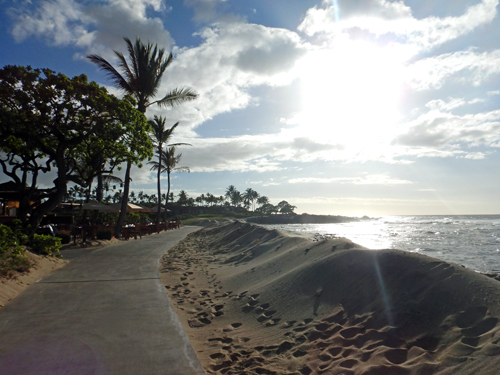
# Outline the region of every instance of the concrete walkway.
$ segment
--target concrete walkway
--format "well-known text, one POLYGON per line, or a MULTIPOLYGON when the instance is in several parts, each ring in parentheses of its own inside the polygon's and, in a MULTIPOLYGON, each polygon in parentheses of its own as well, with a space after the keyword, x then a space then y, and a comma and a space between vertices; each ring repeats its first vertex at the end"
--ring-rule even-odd
POLYGON ((178 375, 205 374, 159 280, 158 264, 160 256, 191 232, 200 227, 185 227, 178 230, 165 232, 91 251, 72 261, 64 268, 56 271, 42 279, 0 310, 0 374, 17 375, 45 374, 50 375, 127 375, 178 375))

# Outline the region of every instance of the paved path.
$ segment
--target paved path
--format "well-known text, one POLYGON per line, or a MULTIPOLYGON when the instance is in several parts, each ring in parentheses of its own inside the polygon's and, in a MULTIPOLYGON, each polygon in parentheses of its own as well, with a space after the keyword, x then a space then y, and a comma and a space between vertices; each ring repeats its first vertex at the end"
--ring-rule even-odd
POLYGON ((0 375, 70 375, 178 375, 205 374, 159 280, 158 263, 160 256, 189 233, 195 231, 199 227, 185 227, 178 230, 165 232, 91 251, 87 254, 72 261, 64 268, 56 271, 42 279, 0 310, 0 375))

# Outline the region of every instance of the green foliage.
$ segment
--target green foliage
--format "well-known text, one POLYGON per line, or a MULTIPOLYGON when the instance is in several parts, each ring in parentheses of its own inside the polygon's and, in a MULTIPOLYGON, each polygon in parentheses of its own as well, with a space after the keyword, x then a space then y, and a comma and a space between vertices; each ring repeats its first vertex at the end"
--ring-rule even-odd
POLYGON ((61 244, 66 244, 70 243, 71 239, 71 235, 69 231, 58 231, 56 235, 56 237, 60 238, 61 240, 61 244))
POLYGON ((98 230, 96 234, 96 238, 100 240, 111 240, 113 237, 113 232, 109 230, 98 230))
POLYGON ((42 216, 60 203, 66 193, 68 181, 84 185, 102 169, 103 163, 114 167, 125 161, 138 164, 153 155, 153 148, 149 136, 150 128, 144 115, 135 108, 136 103, 130 95, 121 100, 108 93, 106 89, 93 82, 88 82, 85 75, 69 78, 62 74, 46 69, 32 69, 31 67, 7 66, 0 70, 0 148, 4 156, 0 161, 4 173, 16 183, 25 196, 21 197, 20 213, 25 218, 31 201, 36 201, 33 195, 37 184, 36 176, 54 170, 57 174, 54 187, 38 198, 47 198, 42 204, 38 204, 28 221, 36 229, 42 216), (33 184, 27 190, 24 185, 27 179, 33 184))
POLYGON ((30 262, 26 256, 24 251, 20 244, 20 240, 14 231, 10 228, 4 225, 0 225, 0 277, 7 277, 11 275, 13 271, 23 272, 28 270, 30 266, 30 262))
POLYGON ((129 223, 137 224, 151 221, 150 216, 146 213, 127 212, 125 219, 126 222, 129 223))
POLYGON ((30 247, 35 253, 43 255, 56 256, 60 256, 61 239, 57 237, 53 237, 49 235, 44 235, 34 234, 30 242, 30 247))

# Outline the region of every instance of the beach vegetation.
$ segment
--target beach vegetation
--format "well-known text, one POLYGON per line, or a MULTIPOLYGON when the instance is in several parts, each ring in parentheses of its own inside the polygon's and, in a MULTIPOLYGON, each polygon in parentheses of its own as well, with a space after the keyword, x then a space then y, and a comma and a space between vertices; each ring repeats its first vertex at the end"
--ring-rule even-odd
POLYGON ((18 215, 27 231, 33 234, 44 216, 51 211, 66 198, 68 182, 85 187, 88 183, 82 176, 90 177, 91 172, 78 170, 83 165, 89 169, 89 159, 100 154, 99 161, 112 159, 116 165, 126 161, 137 164, 152 155, 152 147, 148 134, 149 127, 143 114, 135 109, 136 103, 130 95, 120 99, 108 93, 106 89, 93 82, 88 82, 85 75, 69 78, 62 74, 46 69, 34 69, 30 67, 14 66, 5 66, 0 72, 0 164, 5 175, 13 181, 19 194, 19 206, 18 215), (44 189, 38 188, 38 176, 52 171, 56 172, 54 186, 44 189))
POLYGON ((256 212, 261 214, 264 215, 269 215, 276 214, 280 211, 279 210, 276 206, 269 203, 266 203, 256 209, 256 212))
POLYGON ((15 231, 11 228, 5 225, 0 225, 0 277, 9 277, 15 272, 26 272, 30 267, 30 261, 26 256, 25 251, 22 245, 26 238, 20 231, 15 231))
POLYGON ((30 239, 29 246, 33 252, 42 255, 55 256, 60 257, 61 240, 60 238, 49 235, 38 234, 34 234, 30 239))
MULTIPOLYGON (((160 49, 151 43, 144 44, 138 37, 134 44, 129 38, 124 38, 128 51, 128 59, 120 52, 114 51, 115 55, 118 60, 119 72, 114 66, 101 56, 94 54, 86 57, 102 69, 117 87, 137 100, 137 109, 144 114, 149 106, 155 104, 166 107, 173 107, 182 103, 194 100, 199 96, 196 92, 188 88, 175 88, 170 91, 159 100, 154 100, 158 92, 163 74, 173 61, 173 53, 166 55, 164 49, 160 49)), ((118 237, 125 219, 126 207, 129 197, 132 161, 128 159, 126 167, 121 211, 115 227, 115 235, 118 237)))

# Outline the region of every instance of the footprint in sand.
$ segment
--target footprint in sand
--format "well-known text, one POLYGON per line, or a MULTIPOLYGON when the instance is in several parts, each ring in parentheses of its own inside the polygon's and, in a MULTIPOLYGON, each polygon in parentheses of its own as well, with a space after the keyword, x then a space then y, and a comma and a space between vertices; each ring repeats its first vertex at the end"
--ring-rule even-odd
POLYGON ((264 314, 260 315, 257 319, 257 321, 261 323, 267 320, 269 320, 270 317, 265 315, 266 314, 264 314))
POLYGON ((481 306, 475 306, 459 313, 456 319, 456 323, 459 328, 467 328, 472 326, 482 320, 486 315, 488 311, 487 307, 481 306))
POLYGON ((219 359, 224 358, 227 356, 224 353, 219 352, 215 353, 208 356, 212 359, 219 359))
POLYGON ((263 310, 267 310, 270 306, 270 305, 269 303, 265 303, 259 306, 259 307, 263 309, 263 310))
POLYGON ((266 326, 268 327, 277 325, 281 320, 280 318, 273 318, 275 319, 271 319, 271 321, 266 322, 266 326))
POLYGON ((426 335, 412 342, 408 345, 409 348, 414 346, 419 347, 425 350, 425 351, 432 352, 436 350, 438 346, 440 341, 439 338, 432 336, 426 335))
POLYGON ((490 331, 496 327, 498 323, 498 319, 496 318, 491 317, 483 320, 479 322, 472 327, 470 328, 466 328, 462 329, 462 334, 466 337, 475 337, 480 336, 490 331))
POLYGON ((358 334, 362 334, 365 333, 366 329, 363 327, 350 327, 340 331, 339 333, 343 338, 348 339, 352 338, 358 335, 358 334))
POLYGON ((194 319, 188 320, 188 325, 193 328, 197 328, 202 327, 206 325, 211 324, 211 322, 209 319, 203 318, 199 318, 201 319, 194 319))
POLYGON ((307 351, 306 351, 299 349, 292 353, 292 354, 294 357, 299 358, 304 356, 307 355, 307 351))
POLYGON ((392 363, 397 365, 402 364, 407 361, 408 357, 408 351, 405 349, 393 349, 385 352, 384 354, 387 360, 392 363))
POLYGON ((344 361, 340 363, 339 362, 339 366, 345 368, 350 369, 354 367, 358 362, 357 360, 353 359, 349 359, 344 361))

